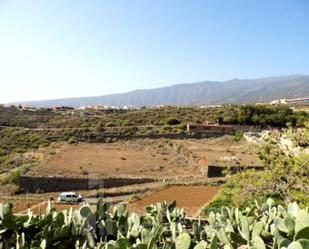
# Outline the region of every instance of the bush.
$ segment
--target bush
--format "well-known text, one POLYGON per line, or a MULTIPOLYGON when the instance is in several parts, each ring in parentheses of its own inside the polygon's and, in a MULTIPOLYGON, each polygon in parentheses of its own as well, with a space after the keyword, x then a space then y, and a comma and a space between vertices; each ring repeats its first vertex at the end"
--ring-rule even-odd
POLYGON ((5 156, 7 153, 5 150, 0 148, 0 157, 3 156, 5 156))
POLYGON ((68 139, 68 143, 71 144, 76 144, 78 142, 76 138, 73 136, 72 136, 68 139))
POLYGON ((116 123, 112 122, 108 122, 108 124, 107 122, 105 126, 108 127, 115 127, 118 125, 116 123))
POLYGON ((235 206, 231 198, 226 197, 225 195, 220 195, 219 193, 219 195, 215 200, 210 203, 202 210, 201 215, 203 216, 207 216, 212 212, 219 212, 221 211, 222 207, 231 207, 235 206))
POLYGON ((234 134, 232 134, 229 136, 229 140, 232 142, 238 142, 242 140, 243 138, 243 136, 244 132, 242 131, 238 131, 234 134))
POLYGON ((287 106, 281 106, 259 105, 241 105, 238 110, 238 115, 237 119, 239 124, 256 125, 268 126, 283 127, 287 127, 287 122, 294 126, 304 127, 304 123, 309 117, 308 113, 303 112, 297 113, 293 113, 292 109, 287 106))
POLYGON ((106 137, 104 141, 106 142, 104 143, 112 143, 113 141, 114 140, 110 137, 106 137))
POLYGON ((280 145, 281 137, 286 137, 290 138, 297 137, 306 137, 306 135, 300 131, 287 131, 281 134, 274 134, 270 136, 265 144, 258 146, 258 154, 264 166, 264 171, 249 170, 236 174, 229 178, 227 182, 220 192, 218 199, 231 200, 236 205, 246 205, 255 199, 262 201, 269 197, 277 196, 275 197, 285 202, 291 201, 295 201, 304 206, 309 205, 309 198, 308 193, 309 189, 308 184, 308 165, 309 157, 306 153, 301 153, 302 149, 305 152, 305 149, 299 148, 300 152, 299 153, 295 153, 291 150, 284 148, 280 145))
POLYGON ((170 117, 166 119, 165 124, 170 125, 177 125, 181 123, 180 120, 179 120, 175 117, 170 117))
POLYGON ((173 128, 170 126, 168 125, 163 126, 160 130, 160 133, 163 134, 172 132, 173 128))
POLYGON ((177 125, 177 127, 180 131, 181 130, 185 131, 187 127, 185 124, 181 124, 177 125))
POLYGON ((131 121, 130 120, 126 120, 122 122, 122 126, 132 126, 133 125, 131 121))
POLYGON ((103 132, 104 130, 104 128, 102 124, 97 124, 95 128, 95 131, 98 132, 103 132))
POLYGON ((6 187, 2 187, 2 192, 6 194, 12 196, 10 195, 14 195, 20 193, 20 187, 18 185, 14 184, 8 184, 6 185, 4 186, 6 187))
POLYGON ((6 183, 11 183, 18 184, 19 182, 19 178, 23 175, 24 175, 29 171, 32 166, 32 165, 27 164, 29 165, 25 165, 17 169, 12 170, 9 175, 6 181, 4 180, 3 179, 3 183, 8 182, 6 183))

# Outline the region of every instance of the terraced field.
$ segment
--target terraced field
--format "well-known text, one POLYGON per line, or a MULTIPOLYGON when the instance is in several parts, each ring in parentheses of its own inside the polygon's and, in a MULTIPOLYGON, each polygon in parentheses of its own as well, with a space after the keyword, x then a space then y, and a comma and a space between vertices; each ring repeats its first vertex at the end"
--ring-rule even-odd
POLYGON ((134 201, 128 204, 128 210, 131 212, 143 213, 145 211, 145 207, 151 204, 164 201, 171 202, 176 201, 179 208, 184 208, 187 215, 191 217, 195 217, 199 216, 201 209, 211 201, 215 197, 219 190, 219 187, 211 186, 172 186, 152 193, 148 195, 143 196, 140 200, 134 201))
POLYGON ((224 138, 214 138, 216 139, 186 140, 179 140, 163 139, 157 140, 145 139, 123 142, 117 142, 109 144, 84 144, 82 143, 75 145, 64 144, 45 155, 44 160, 38 166, 34 167, 28 172, 28 176, 50 177, 89 178, 104 178, 113 177, 130 178, 134 177, 147 178, 172 178, 190 176, 201 176, 208 165, 220 164, 221 165, 234 165, 240 163, 247 165, 257 165, 259 161, 258 157, 250 152, 247 152, 248 146, 245 142, 236 144, 228 141, 224 138))

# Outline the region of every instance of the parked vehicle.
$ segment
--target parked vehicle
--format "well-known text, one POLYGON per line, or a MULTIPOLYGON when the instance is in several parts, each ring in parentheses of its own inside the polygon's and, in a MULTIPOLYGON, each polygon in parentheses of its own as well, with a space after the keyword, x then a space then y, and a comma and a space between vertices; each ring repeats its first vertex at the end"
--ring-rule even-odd
POLYGON ((58 197, 58 201, 73 202, 81 202, 82 200, 82 196, 77 194, 74 192, 64 192, 60 193, 58 197))

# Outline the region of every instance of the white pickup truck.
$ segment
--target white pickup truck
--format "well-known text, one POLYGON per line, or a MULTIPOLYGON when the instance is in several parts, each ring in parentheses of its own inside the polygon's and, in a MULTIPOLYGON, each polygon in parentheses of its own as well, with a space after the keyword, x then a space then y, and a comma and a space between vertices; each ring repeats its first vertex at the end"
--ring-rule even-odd
POLYGON ((74 192, 64 192, 60 193, 58 197, 58 201, 71 202, 81 202, 82 200, 82 196, 77 194, 74 192))

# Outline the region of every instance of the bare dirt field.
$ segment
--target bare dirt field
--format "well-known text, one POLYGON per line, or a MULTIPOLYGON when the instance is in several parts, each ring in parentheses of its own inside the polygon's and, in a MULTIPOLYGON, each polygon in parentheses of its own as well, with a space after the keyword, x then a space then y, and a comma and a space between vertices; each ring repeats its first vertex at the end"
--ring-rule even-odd
POLYGON ((32 169, 29 175, 36 176, 43 176, 80 177, 136 177, 158 177, 166 175, 176 175, 191 171, 189 167, 176 169, 178 168, 171 166, 171 161, 175 160, 177 156, 175 153, 165 153, 145 148, 146 149, 136 149, 122 143, 115 143, 111 144, 90 144, 64 145, 60 147, 59 152, 49 158, 39 166, 32 169))
MULTIPOLYGON (((139 200, 129 202, 127 210, 130 212, 144 213, 146 206, 160 202, 166 201, 169 203, 176 201, 179 208, 184 208, 187 216, 194 217, 199 216, 202 208, 214 199, 219 190, 219 187, 211 186, 170 186, 157 191, 142 195, 139 200)), ((42 197, 41 199, 29 197, 21 196, 17 198, 10 197, 0 198, 0 203, 9 203, 13 204, 13 212, 21 214, 26 213, 29 208, 36 214, 41 214, 45 213, 47 206, 47 198, 42 197)), ((77 210, 81 207, 82 203, 76 204, 62 203, 52 202, 52 207, 59 211, 72 209, 77 210)))
POLYGON ((188 216, 196 217, 199 216, 201 210, 207 203, 211 202, 218 192, 220 187, 210 186, 172 186, 156 192, 146 195, 139 200, 132 202, 128 204, 128 208, 129 212, 134 212, 141 213, 145 211, 145 207, 151 204, 166 201, 169 203, 175 200, 177 203, 177 207, 184 208, 187 215, 188 216))
POLYGON ((259 158, 253 153, 248 151, 248 146, 245 142, 237 143, 231 143, 225 138, 214 138, 216 139, 186 140, 175 140, 163 139, 157 140, 145 139, 117 142, 109 144, 82 144, 72 145, 64 144, 60 146, 47 156, 45 154, 45 160, 38 166, 32 168, 27 175, 35 176, 84 177, 125 177, 130 178, 134 177, 171 178, 189 176, 200 176, 208 165, 212 164, 223 165, 235 165, 240 163, 248 165, 254 165, 259 164, 259 158))
MULTIPOLYGON (((66 210, 68 211, 72 208, 74 210, 79 210, 81 206, 81 204, 74 204, 56 203, 52 203, 52 208, 54 208, 59 212, 64 211, 62 210, 66 210)), ((34 214, 41 214, 45 213, 48 205, 46 202, 39 205, 34 206, 30 209, 32 210, 34 214)))
POLYGON ((42 202, 43 201, 39 199, 21 198, 15 198, 1 197, 0 199, 0 203, 4 204, 9 203, 13 205, 13 212, 17 212, 15 213, 21 212, 28 209, 29 208, 42 202))
MULTIPOLYGON (((176 200, 178 207, 184 208, 188 216, 198 216, 202 208, 213 199, 218 192, 219 187, 205 186, 218 179, 206 178, 208 165, 226 166, 245 165, 259 165, 260 161, 258 157, 245 141, 231 142, 227 136, 220 138, 175 140, 171 139, 142 139, 100 144, 89 144, 81 143, 74 145, 63 143, 54 143, 51 147, 39 149, 40 159, 27 173, 28 176, 43 177, 58 177, 67 181, 77 178, 93 178, 97 179, 112 178, 123 178, 127 179, 138 178, 149 178, 156 181, 108 188, 89 190, 88 189, 72 190, 83 195, 89 203, 98 196, 110 198, 111 202, 126 201, 140 195, 141 199, 128 203, 128 211, 142 213, 147 205, 164 201, 171 202, 176 200), (165 187, 168 185, 178 185, 171 187, 165 187)), ((13 203, 15 212, 24 212, 31 207, 35 213, 45 213, 47 201, 50 196, 56 198, 58 194, 55 190, 44 193, 39 192, 16 195, 12 198, 1 196, 0 203, 13 203)), ((54 203, 54 207, 59 211, 70 208, 79 209, 81 205, 62 204, 54 203)))

